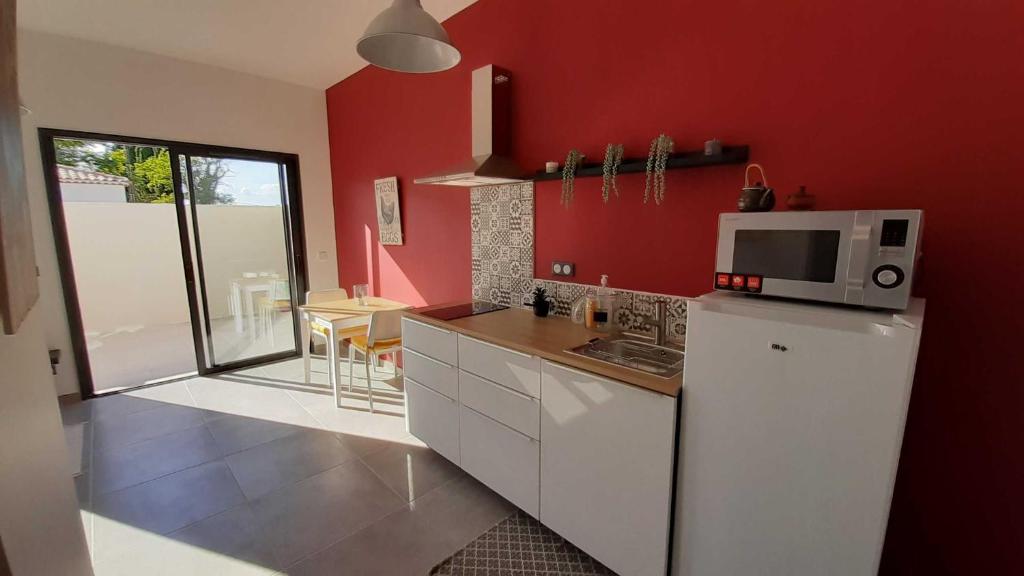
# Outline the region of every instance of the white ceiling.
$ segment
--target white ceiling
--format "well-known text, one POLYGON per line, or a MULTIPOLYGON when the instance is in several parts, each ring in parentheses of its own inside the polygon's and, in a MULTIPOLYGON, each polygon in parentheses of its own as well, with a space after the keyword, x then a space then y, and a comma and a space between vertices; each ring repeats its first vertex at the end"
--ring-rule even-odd
MULTIPOLYGON (((390 4, 392 0, 19 0, 17 8, 18 25, 24 28, 100 42, 212 65, 311 87, 326 88, 354 73, 367 64, 355 52, 355 43, 371 19, 390 4)), ((441 22, 471 4, 475 0, 422 0, 423 7, 441 22)))

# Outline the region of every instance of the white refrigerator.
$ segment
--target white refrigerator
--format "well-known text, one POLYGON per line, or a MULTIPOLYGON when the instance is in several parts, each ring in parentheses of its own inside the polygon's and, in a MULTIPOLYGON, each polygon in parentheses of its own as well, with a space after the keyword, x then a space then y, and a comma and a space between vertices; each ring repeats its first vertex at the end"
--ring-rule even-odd
POLYGON ((762 299, 714 292, 689 301, 679 449, 672 574, 684 576, 787 575, 819 574, 860 576, 877 573, 886 528, 923 321, 924 300, 913 299, 907 311, 895 313, 762 299))

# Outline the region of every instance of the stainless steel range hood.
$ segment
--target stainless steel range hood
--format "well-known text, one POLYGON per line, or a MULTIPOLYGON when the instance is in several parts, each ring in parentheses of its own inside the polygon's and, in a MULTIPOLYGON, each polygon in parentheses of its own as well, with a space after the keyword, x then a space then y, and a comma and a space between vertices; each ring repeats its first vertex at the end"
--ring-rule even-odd
POLYGON ((472 72, 472 156, 448 170, 435 175, 415 179, 414 183, 469 187, 526 181, 526 174, 516 162, 508 157, 510 88, 508 73, 491 65, 487 65, 472 72))

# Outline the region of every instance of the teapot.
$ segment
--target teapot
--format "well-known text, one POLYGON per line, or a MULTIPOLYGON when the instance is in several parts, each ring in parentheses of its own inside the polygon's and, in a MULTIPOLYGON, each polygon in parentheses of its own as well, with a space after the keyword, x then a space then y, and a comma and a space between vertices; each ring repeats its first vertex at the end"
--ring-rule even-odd
POLYGON ((764 212, 772 210, 775 204, 774 192, 772 188, 767 187, 765 173, 762 166, 756 163, 752 163, 747 166, 745 174, 745 183, 737 203, 738 208, 740 212, 764 212), (756 167, 761 174, 761 180, 752 185, 750 183, 750 176, 751 170, 756 167))

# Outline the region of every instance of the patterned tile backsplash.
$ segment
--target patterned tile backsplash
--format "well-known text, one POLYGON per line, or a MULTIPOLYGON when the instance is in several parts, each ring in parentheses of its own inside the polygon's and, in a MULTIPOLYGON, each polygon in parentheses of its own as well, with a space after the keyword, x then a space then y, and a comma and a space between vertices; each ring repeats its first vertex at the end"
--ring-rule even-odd
MULTIPOLYGON (((655 304, 660 301, 666 302, 666 312, 668 317, 666 325, 669 340, 678 343, 683 343, 685 339, 686 323, 686 303, 683 297, 611 288, 618 293, 618 304, 615 315, 618 329, 646 333, 651 329, 643 324, 644 318, 655 314, 655 304)), ((543 286, 554 303, 553 313, 560 316, 570 316, 573 303, 583 296, 587 288, 597 288, 597 286, 548 280, 534 279, 534 285, 543 286)))
POLYGON ((534 190, 532 181, 513 184, 472 188, 470 192, 472 248, 472 298, 487 300, 504 305, 521 306, 533 287, 534 263, 534 190))
MULTIPOLYGON (((522 307, 536 285, 544 286, 554 303, 552 314, 569 317, 574 302, 583 295, 589 286, 583 284, 534 279, 534 189, 532 181, 513 184, 472 188, 470 192, 472 248, 472 297, 510 306, 522 307)), ((616 321, 620 329, 641 332, 650 331, 643 324, 644 317, 654 314, 656 301, 666 301, 668 318, 667 327, 669 340, 681 343, 685 340, 686 312, 684 297, 615 289, 619 294, 619 305, 616 312, 616 321)))

